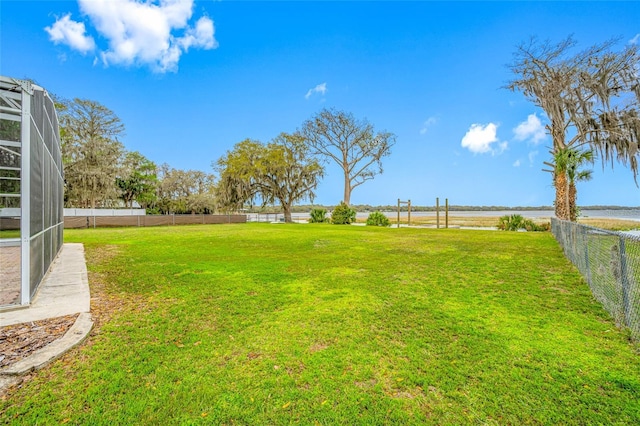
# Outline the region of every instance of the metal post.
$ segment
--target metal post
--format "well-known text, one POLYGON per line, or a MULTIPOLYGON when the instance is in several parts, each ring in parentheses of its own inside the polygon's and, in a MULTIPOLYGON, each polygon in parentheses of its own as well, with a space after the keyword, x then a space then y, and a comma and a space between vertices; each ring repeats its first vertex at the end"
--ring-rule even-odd
MULTIPOLYGON (((580 227, 581 231, 583 240, 584 251, 585 265, 585 272, 588 285, 591 287, 592 283, 591 282, 591 275, 589 257, 589 234, 586 227, 580 227)), ((556 223, 552 220, 552 224, 556 223)))
POLYGON ((398 198, 397 211, 397 227, 400 228, 400 198, 398 198))
POLYGON ((20 224, 21 228, 21 285, 20 304, 25 305, 30 303, 30 240, 31 236, 30 223, 31 195, 30 191, 31 155, 30 133, 31 125, 31 96, 23 88, 22 93, 21 134, 21 190, 21 220, 20 224))
POLYGON ((439 214, 439 198, 436 198, 436 222, 438 230, 440 228, 440 224, 439 219, 440 221, 439 214))
POLYGON ((625 239, 623 236, 620 236, 620 245, 619 243, 620 251, 620 276, 622 291, 623 308, 624 320, 626 326, 631 328, 632 311, 631 300, 629 293, 629 280, 627 274, 626 256, 625 239))
POLYGON ((408 200, 408 224, 410 227, 411 213, 411 200, 408 200))

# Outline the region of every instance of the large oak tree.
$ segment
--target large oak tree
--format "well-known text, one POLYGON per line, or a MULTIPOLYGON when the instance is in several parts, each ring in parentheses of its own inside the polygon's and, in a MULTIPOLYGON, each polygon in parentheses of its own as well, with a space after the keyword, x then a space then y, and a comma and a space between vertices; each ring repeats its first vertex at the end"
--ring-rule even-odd
POLYGON ((245 203, 251 204, 259 199, 263 205, 279 202, 283 209, 286 223, 292 221, 291 210, 294 203, 306 199, 313 200, 318 182, 323 175, 323 168, 316 159, 311 156, 308 147, 300 136, 283 133, 270 143, 266 144, 248 139, 237 144, 214 164, 220 175, 217 187, 217 198, 220 207, 225 210, 237 210, 243 207, 245 203))
POLYGON ((507 86, 511 90, 521 92, 536 105, 543 109, 550 121, 546 128, 553 140, 551 165, 556 190, 555 211, 557 217, 566 220, 575 219, 572 214, 576 209, 571 200, 575 200, 575 188, 570 188, 570 179, 562 162, 555 161, 568 152, 577 156, 593 151, 602 159, 603 165, 617 160, 630 166, 635 179, 638 173, 638 144, 640 140, 640 58, 637 46, 629 45, 619 51, 613 51, 615 42, 611 41, 593 46, 585 50, 575 52, 576 42, 570 37, 559 43, 541 42, 534 38, 518 46, 510 67, 515 77, 507 86))
POLYGON ((90 208, 103 207, 112 203, 118 198, 117 188, 115 184, 124 150, 123 146, 117 139, 124 134, 124 126, 118 117, 108 108, 95 101, 76 98, 72 101, 64 101, 57 104, 59 114, 64 173, 66 182, 65 197, 66 204, 73 207, 83 207, 90 208))

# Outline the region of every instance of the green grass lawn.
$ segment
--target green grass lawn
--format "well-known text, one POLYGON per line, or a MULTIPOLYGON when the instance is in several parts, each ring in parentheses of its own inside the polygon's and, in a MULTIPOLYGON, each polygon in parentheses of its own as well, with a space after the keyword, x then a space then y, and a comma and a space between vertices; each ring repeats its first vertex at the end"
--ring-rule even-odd
POLYGON ((588 288, 549 233, 516 233, 481 231, 371 228, 346 226, 249 224, 65 231, 65 241, 85 243, 97 327, 85 345, 47 367, 0 404, 0 422, 22 424, 322 424, 640 424, 640 354, 592 297, 588 288))

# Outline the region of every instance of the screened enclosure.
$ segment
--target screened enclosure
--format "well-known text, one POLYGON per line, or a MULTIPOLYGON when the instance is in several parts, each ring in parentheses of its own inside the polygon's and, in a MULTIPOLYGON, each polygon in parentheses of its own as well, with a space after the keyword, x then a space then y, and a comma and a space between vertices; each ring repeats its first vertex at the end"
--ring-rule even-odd
POLYGON ((0 76, 0 307, 29 304, 43 278, 62 246, 63 236, 63 174, 58 120, 53 101, 44 88, 27 81, 0 76))

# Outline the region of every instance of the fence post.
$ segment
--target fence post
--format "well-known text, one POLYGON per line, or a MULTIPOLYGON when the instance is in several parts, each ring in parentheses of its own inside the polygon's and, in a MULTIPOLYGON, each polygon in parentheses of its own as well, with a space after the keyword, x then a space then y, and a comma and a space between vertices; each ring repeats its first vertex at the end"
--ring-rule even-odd
POLYGON ((620 251, 620 275, 622 290, 623 308, 624 320, 626 327, 631 327, 631 316, 632 310, 629 292, 629 280, 627 274, 625 238, 622 236, 620 236, 620 245, 619 243, 620 251))
POLYGON ((440 223, 439 206, 439 198, 436 198, 436 226, 438 230, 440 227, 440 223))
POLYGON ((449 208, 448 198, 445 199, 445 200, 445 228, 449 229, 448 228, 449 210, 449 208))
POLYGON ((588 284, 590 288, 592 287, 591 276, 589 257, 589 233, 587 228, 582 228, 583 232, 584 255, 585 257, 585 271, 588 284))

